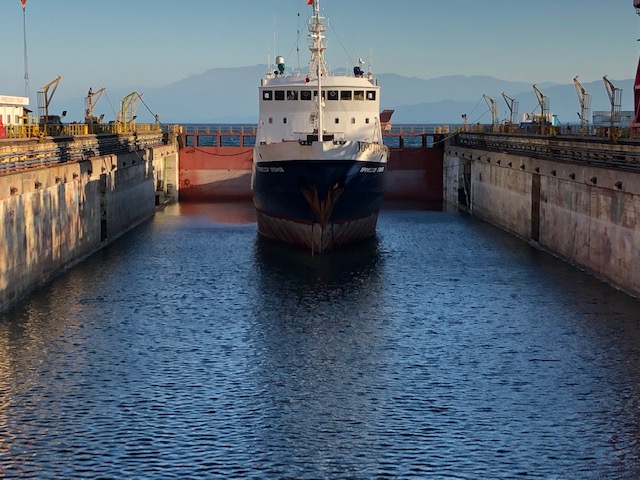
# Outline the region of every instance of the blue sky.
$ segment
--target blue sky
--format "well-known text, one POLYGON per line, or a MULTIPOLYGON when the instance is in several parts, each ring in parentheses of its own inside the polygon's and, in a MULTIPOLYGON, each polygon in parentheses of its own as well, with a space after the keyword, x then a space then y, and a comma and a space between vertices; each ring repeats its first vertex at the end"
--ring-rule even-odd
MULTIPOLYGON (((629 0, 324 0, 320 3, 330 24, 327 34, 330 67, 349 67, 359 56, 372 63, 375 73, 395 73, 427 79, 447 75, 488 75, 503 79, 536 83, 545 82, 570 83, 576 74, 584 82, 599 80, 606 74, 611 80, 634 78, 640 49, 640 20, 629 0)), ((28 65, 32 105, 37 91, 59 74, 63 77, 55 96, 70 99, 85 95, 87 88, 138 88, 162 86, 212 68, 249 66, 264 63, 275 55, 284 55, 289 65, 297 64, 296 42, 300 28, 300 64, 307 65, 306 22, 311 11, 305 0, 92 0, 28 0, 26 11, 28 65)), ((0 94, 24 95, 23 15, 20 0, 0 0, 0 94)))

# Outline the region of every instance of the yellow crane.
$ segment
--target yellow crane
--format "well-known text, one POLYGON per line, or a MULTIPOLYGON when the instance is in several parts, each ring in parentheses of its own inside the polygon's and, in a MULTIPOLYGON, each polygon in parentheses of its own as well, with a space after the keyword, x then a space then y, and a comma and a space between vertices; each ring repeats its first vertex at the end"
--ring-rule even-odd
POLYGON ((63 126, 61 118, 66 115, 66 111, 63 111, 61 115, 49 115, 49 109, 50 103, 61 79, 61 75, 57 75, 57 77, 42 88, 42 90, 37 92, 38 97, 37 97, 39 121, 39 125, 45 135, 58 135, 62 132, 63 126))
POLYGON ((491 113, 492 121, 492 131, 496 131, 499 117, 497 103, 494 99, 490 97, 483 93, 483 97, 488 106, 491 113))
POLYGON ((504 92, 502 92, 502 96, 506 103, 509 110, 509 129, 511 130, 511 126, 516 125, 517 121, 519 102, 516 100, 510 97, 504 92))
POLYGON ((101 114, 99 117, 94 116, 93 112, 96 104, 102 95, 105 91, 105 87, 103 87, 98 90, 94 92, 90 87, 88 93, 85 99, 85 123, 88 125, 99 124, 102 120, 105 114, 101 114))
POLYGON ((616 124, 620 122, 622 90, 615 87, 613 83, 606 76, 603 76, 603 80, 610 102, 611 107, 610 116, 610 129, 609 136, 612 140, 616 140, 616 124))
POLYGON ((48 124, 50 119, 49 112, 49 106, 61 79, 61 75, 57 75, 57 77, 42 88, 42 90, 37 92, 38 96, 38 113, 41 123, 48 124))
POLYGON ((577 75, 573 80, 575 86, 581 109, 580 113, 578 113, 580 120, 580 132, 583 134, 587 134, 590 114, 591 102, 591 94, 587 92, 583 85, 579 81, 577 75))
POLYGON ((541 112, 539 119, 536 123, 536 117, 537 116, 533 115, 532 124, 538 123, 540 127, 540 132, 538 133, 546 134, 552 131, 551 129, 547 129, 547 126, 551 124, 550 120, 549 109, 549 97, 543 94, 536 84, 533 84, 533 89, 536 95, 539 106, 540 106, 541 112))
POLYGON ((137 109, 137 102, 143 96, 134 91, 123 98, 120 103, 120 110, 117 121, 121 125, 122 131, 130 131, 134 125, 136 117, 135 113, 137 109))

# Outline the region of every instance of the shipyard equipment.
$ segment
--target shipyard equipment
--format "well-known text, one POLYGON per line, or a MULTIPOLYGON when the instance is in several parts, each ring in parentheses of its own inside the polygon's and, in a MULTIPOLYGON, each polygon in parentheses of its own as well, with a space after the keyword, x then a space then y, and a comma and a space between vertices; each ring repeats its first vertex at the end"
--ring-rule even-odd
POLYGON ((492 131, 497 131, 498 129, 499 116, 498 111, 497 103, 494 99, 490 97, 483 93, 483 97, 488 106, 491 113, 492 121, 492 131))
POLYGON ((577 75, 573 80, 575 86, 579 101, 581 109, 578 115, 580 119, 580 134, 588 134, 588 129, 589 122, 591 103, 591 94, 587 92, 583 85, 579 81, 577 75))
POLYGON ((134 91, 123 98, 120 103, 120 110, 118 116, 117 122, 121 127, 124 132, 130 131, 134 129, 135 121, 136 117, 135 113, 137 109, 137 103, 142 95, 134 91))
POLYGON ((516 100, 510 97, 504 92, 502 92, 502 96, 506 103, 509 110, 509 118, 507 126, 509 131, 516 128, 517 121, 519 102, 516 100))
POLYGON ((89 88, 88 94, 85 98, 85 123, 91 128, 92 125, 100 124, 104 117, 104 113, 96 117, 93 112, 96 104, 102 95, 105 91, 104 86, 97 91, 93 92, 92 88, 89 88))
POLYGON ((603 80, 609 99, 611 108, 610 113, 610 126, 608 134, 609 138, 613 141, 616 141, 619 136, 619 132, 617 130, 617 126, 620 122, 622 90, 616 87, 606 76, 603 76, 603 80))
POLYGON ((49 109, 50 103, 54 95, 61 78, 59 74, 55 79, 43 87, 42 91, 37 92, 38 113, 39 119, 39 125, 42 132, 46 135, 59 135, 62 131, 63 124, 61 118, 66 115, 66 111, 62 111, 62 115, 49 115, 49 109))
POLYGON ((540 108, 541 112, 540 117, 533 116, 532 123, 539 125, 539 133, 546 134, 553 133, 553 129, 549 128, 551 124, 550 118, 549 103, 549 97, 543 94, 536 84, 533 84, 532 86, 537 98, 538 104, 540 108))

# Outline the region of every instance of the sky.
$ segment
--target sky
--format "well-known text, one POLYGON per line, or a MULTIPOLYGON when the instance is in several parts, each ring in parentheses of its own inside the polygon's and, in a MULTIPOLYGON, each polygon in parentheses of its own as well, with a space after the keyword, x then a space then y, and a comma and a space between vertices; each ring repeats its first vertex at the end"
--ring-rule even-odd
MULTIPOLYGON (((28 0, 24 16, 20 0, 0 0, 0 94, 23 96, 25 91, 23 19, 26 25, 26 51, 31 105, 35 103, 36 92, 60 74, 62 78, 55 95, 62 99, 84 96, 89 88, 129 88, 160 87, 213 68, 240 67, 266 63, 283 54, 288 65, 306 66, 309 58, 306 23, 312 10, 305 0, 28 0)), ((602 79, 603 74, 612 80, 634 78, 640 51, 640 18, 628 0, 321 0, 322 11, 329 21, 327 58, 331 68, 351 67, 361 56, 375 73, 390 73, 427 79, 450 75, 486 75, 511 81, 571 83, 577 74, 583 83, 602 79)))

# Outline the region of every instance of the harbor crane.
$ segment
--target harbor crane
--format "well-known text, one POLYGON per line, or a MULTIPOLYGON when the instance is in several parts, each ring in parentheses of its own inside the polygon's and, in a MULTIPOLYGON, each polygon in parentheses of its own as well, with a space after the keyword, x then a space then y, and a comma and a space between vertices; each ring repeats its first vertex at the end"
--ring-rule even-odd
POLYGON ((54 95, 59 83, 61 79, 61 75, 57 75, 57 77, 42 88, 42 90, 37 92, 38 96, 37 102, 38 104, 38 113, 40 122, 46 124, 50 123, 49 108, 50 103, 54 95))
POLYGON ((120 103, 120 111, 118 116, 117 123, 120 123, 124 132, 128 131, 134 124, 136 117, 135 113, 137 109, 137 103, 142 95, 134 91, 123 98, 120 103))
POLYGON ((483 93, 483 97, 488 106, 491 113, 492 121, 492 131, 497 131, 498 119, 499 117, 497 103, 494 99, 490 97, 483 93))
POLYGON ((616 125, 620 122, 622 90, 616 87, 606 76, 603 76, 603 80, 609 99, 611 107, 610 116, 610 123, 609 136, 610 140, 615 141, 617 140, 618 136, 616 125))
POLYGON ((38 113, 39 119, 39 125, 45 135, 48 134, 57 135, 61 133, 63 126, 61 118, 66 115, 66 111, 63 111, 61 115, 49 115, 49 109, 50 103, 61 79, 61 75, 57 75, 57 77, 42 88, 42 90, 37 92, 38 113))
MULTIPOLYGON (((546 130, 545 126, 550 124, 549 105, 549 97, 543 94, 536 84, 533 84, 532 86, 537 98, 537 100, 541 110, 539 124, 541 128, 541 133, 546 134, 546 130)), ((535 122, 535 115, 533 124, 535 122)))
POLYGON ((104 117, 104 113, 97 117, 93 113, 96 104, 102 95, 105 91, 105 86, 94 92, 90 87, 86 97, 85 98, 85 122, 87 125, 100 124, 104 117))
POLYGON ((514 125, 517 123, 518 110, 519 106, 519 102, 516 100, 510 97, 504 92, 502 92, 502 96, 506 103, 509 110, 509 126, 514 125))
POLYGON ((580 134, 588 134, 588 129, 589 122, 591 103, 591 94, 587 92, 583 85, 582 85, 578 79, 578 76, 575 76, 573 80, 575 86, 581 109, 578 115, 580 119, 580 134))

